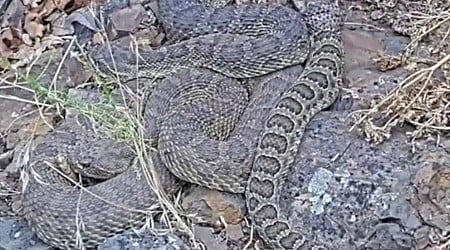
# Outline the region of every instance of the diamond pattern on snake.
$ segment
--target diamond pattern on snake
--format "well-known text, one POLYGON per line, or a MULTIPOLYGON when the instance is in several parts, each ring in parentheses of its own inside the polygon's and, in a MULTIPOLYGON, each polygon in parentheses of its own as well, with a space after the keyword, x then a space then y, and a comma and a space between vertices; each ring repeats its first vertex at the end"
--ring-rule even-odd
MULTIPOLYGON (((164 78, 155 87, 145 108, 144 123, 149 137, 158 141, 158 150, 152 157, 161 187, 170 195, 179 189, 178 179, 215 189, 238 193, 245 193, 250 217, 257 232, 272 249, 310 249, 311 228, 292 224, 278 206, 279 193, 298 149, 305 127, 315 114, 333 103, 341 86, 343 49, 341 34, 343 19, 341 7, 335 0, 304 0, 304 9, 299 12, 286 7, 273 5, 218 5, 211 7, 197 0, 158 0, 161 21, 171 41, 177 41, 156 50, 139 50, 137 55, 128 49, 113 46, 111 54, 106 46, 92 50, 91 55, 102 70, 111 71, 114 62, 122 79, 145 78, 164 78), (237 80, 253 78, 263 76, 261 91, 254 93, 237 80), (299 72, 305 62, 304 71, 299 72)), ((157 198, 145 180, 132 165, 134 150, 126 144, 95 133, 89 125, 66 120, 58 129, 52 132, 34 150, 28 170, 30 177, 23 194, 25 217, 40 239, 58 248, 78 248, 80 242, 87 248, 93 248, 109 237, 144 224, 146 214, 142 212, 158 203, 157 198), (80 164, 84 167, 79 174, 108 180, 87 188, 88 192, 82 192, 47 165, 46 161, 57 163, 61 155, 71 164, 80 164)))

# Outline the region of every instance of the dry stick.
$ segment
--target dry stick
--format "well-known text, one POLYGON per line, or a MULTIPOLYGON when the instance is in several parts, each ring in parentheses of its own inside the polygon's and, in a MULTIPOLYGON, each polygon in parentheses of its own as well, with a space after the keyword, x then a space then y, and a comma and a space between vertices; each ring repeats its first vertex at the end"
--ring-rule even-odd
MULTIPOLYGON (((158 181, 155 181, 155 176, 149 172, 145 165, 149 165, 151 172, 154 172, 153 164, 150 158, 146 156, 145 150, 140 150, 145 148, 145 145, 139 140, 139 142, 134 141, 134 146, 138 151, 138 158, 143 170, 144 170, 144 174, 150 186, 155 193, 161 205, 162 204, 166 205, 161 207, 164 211, 167 206, 172 213, 176 217, 178 221, 182 222, 181 218, 178 214, 176 210, 170 203, 166 198, 165 200, 166 195, 160 193, 159 188, 158 181), (147 159, 147 163, 145 160, 143 159, 147 159)), ((119 85, 120 89, 123 95, 123 89, 121 88, 121 84, 119 72, 117 69, 117 65, 114 57, 112 54, 111 44, 110 44, 109 40, 106 40, 108 51, 112 59, 113 66, 116 80, 119 85)), ((180 223, 191 233, 189 234, 193 235, 192 231, 183 223, 180 223)), ((142 132, 138 128, 139 139, 142 139, 142 132)), ((138 60, 136 63, 138 67, 138 60)))
MULTIPOLYGON (((149 158, 144 151, 144 158, 147 159, 149 169, 143 167, 144 173, 148 182, 149 186, 153 189, 160 202, 162 210, 168 209, 179 223, 180 223, 184 230, 186 230, 192 236, 194 235, 191 229, 185 224, 174 205, 169 200, 164 190, 161 190, 159 182, 159 178, 155 175, 156 173, 151 156, 149 158)), ((136 39, 133 39, 133 43, 134 47, 133 49, 136 54, 136 71, 140 70, 139 69, 139 47, 137 43, 136 39)), ((140 128, 138 130, 140 137, 143 138, 143 132, 140 128)), ((135 147, 141 148, 145 147, 145 145, 135 145, 135 147)), ((139 84, 139 79, 137 76, 137 84, 139 84)), ((139 112, 139 108, 138 106, 138 114, 139 112)), ((146 166, 143 163, 142 166, 146 166)), ((169 228, 170 226, 169 222, 168 224, 169 228)), ((138 158, 142 159, 141 157, 138 158)))
MULTIPOLYGON (((245 250, 249 249, 253 241, 254 235, 254 227, 252 226, 250 226, 250 236, 248 241, 244 246, 243 250, 245 250)), ((247 225, 249 225, 250 224, 247 219, 244 219, 247 225)))
MULTIPOLYGON (((44 115, 42 111, 43 107, 53 107, 53 105, 49 105, 42 103, 39 102, 38 98, 34 95, 33 100, 34 98, 34 102, 31 104, 35 104, 39 113, 40 117, 42 118, 44 122, 49 128, 54 129, 52 125, 46 120, 44 115)), ((69 46, 66 51, 66 55, 60 63, 58 69, 55 73, 54 80, 56 79, 62 67, 63 60, 67 57, 67 51, 69 51, 72 46, 75 39, 74 37, 73 37, 71 42, 70 42, 69 46)), ((39 53, 39 57, 38 55, 27 67, 26 77, 29 77, 30 72, 34 64, 37 62, 41 54, 43 53, 39 53)), ((40 79, 50 65, 51 61, 49 59, 49 61, 39 76, 40 79)), ((36 94, 35 91, 34 91, 30 89, 30 91, 36 94)), ((58 108, 57 106, 57 110, 59 111, 58 108)))
POLYGON ((434 246, 431 248, 429 249, 432 250, 444 250, 448 249, 448 248, 450 245, 450 240, 448 240, 448 241, 439 246, 434 246))
POLYGON ((410 49, 411 45, 420 40, 426 35, 430 33, 439 27, 444 23, 450 20, 450 15, 448 15, 445 19, 439 22, 433 26, 429 29, 427 30, 422 34, 417 37, 409 43, 405 49, 405 52, 409 47, 410 49))
MULTIPOLYGON (((172 213, 179 222, 182 222, 182 220, 175 208, 168 200, 166 193, 162 194, 159 187, 160 187, 158 179, 153 173, 156 173, 153 167, 153 163, 151 157, 147 157, 145 150, 139 150, 145 148, 145 144, 141 143, 134 142, 134 147, 141 153, 138 153, 140 162, 149 185, 152 189, 158 198, 161 205, 164 204, 161 208, 165 211, 166 206, 172 213), (144 166, 150 167, 150 171, 144 166), (147 159, 147 162, 143 161, 143 159, 147 159)), ((120 76, 117 69, 116 63, 112 54, 112 50, 109 41, 107 41, 108 51, 110 55, 113 60, 112 61, 117 82, 121 85, 120 80, 120 76)), ((138 136, 140 140, 144 137, 142 131, 138 127, 138 136)), ((189 231, 192 236, 193 234, 189 228, 185 223, 181 223, 185 229, 189 231)), ((134 51, 138 56, 138 46, 136 44, 134 51)), ((139 59, 140 58, 136 57, 136 67, 140 66, 139 65, 139 59)), ((123 97, 123 90, 124 89, 120 88, 122 95, 123 97)), ((139 78, 136 79, 139 81, 139 78)), ((170 224, 167 225, 170 226, 170 224)))
POLYGON ((55 84, 58 78, 60 72, 63 66, 64 62, 68 56, 70 52, 70 50, 73 46, 74 43, 76 39, 76 35, 75 37, 74 35, 70 42, 64 54, 59 63, 56 71, 51 83, 51 86, 55 87, 55 84))
MULTIPOLYGON (((12 100, 26 103, 31 104, 36 104, 36 101, 33 101, 21 98, 16 96, 10 95, 0 95, 0 99, 12 100)), ((41 104, 41 106, 50 107, 52 107, 52 105, 45 104, 41 104)))
POLYGON ((441 47, 443 46, 443 42, 446 41, 446 40, 450 34, 450 26, 449 26, 444 36, 441 40, 439 44, 440 48, 441 47))
MULTIPOLYGON (((161 192, 161 187, 159 183, 159 177, 155 176, 156 172, 150 155, 149 157, 145 152, 148 152, 145 150, 140 153, 139 160, 147 159, 148 164, 141 164, 144 175, 149 185, 155 193, 160 203, 164 204, 165 206, 161 206, 164 211, 166 206, 167 206, 172 213, 175 214, 169 201, 167 201, 166 194, 161 192), (147 165, 148 168, 143 167, 147 165)), ((145 149, 145 146, 140 139, 139 144, 135 143, 135 149, 145 149)), ((144 138, 143 132, 138 126, 138 130, 137 130, 139 138, 144 138)), ((137 44, 136 40, 133 39, 135 43, 134 53, 138 54, 139 53, 137 44)), ((139 59, 136 55, 136 70, 139 70, 139 59)), ((137 107, 137 114, 139 114, 140 109, 140 105, 136 105, 137 107)), ((136 81, 139 86, 139 79, 137 76, 136 81)), ((178 220, 178 214, 174 216, 176 216, 178 220)), ((169 228, 170 226, 169 222, 168 224, 169 228)))
MULTIPOLYGON (((157 197, 159 201, 167 206, 168 201, 166 203, 164 198, 159 191, 158 187, 159 187, 157 178, 153 174, 149 174, 147 170, 146 165, 151 168, 151 171, 155 172, 153 167, 153 163, 151 157, 147 157, 144 143, 141 143, 140 139, 139 142, 133 141, 135 149, 138 151, 138 159, 139 161, 145 176, 150 186, 154 192, 157 197), (143 160, 146 159, 147 161, 143 160)), ((120 77, 115 58, 112 53, 111 43, 107 38, 106 40, 108 51, 112 59, 113 66, 113 70, 115 74, 116 79, 123 96, 121 85, 120 77)), ((139 139, 144 138, 142 131, 138 128, 137 130, 139 139)), ((139 61, 137 56, 136 63, 137 68, 139 61)), ((165 210, 163 205, 161 209, 165 210)), ((102 24, 102 29, 105 30, 103 26, 102 24)), ((174 214, 174 211, 170 211, 174 214)), ((175 217, 179 218, 178 216, 175 217)), ((137 45, 136 48, 137 50, 137 45)))
POLYGON ((422 79, 424 76, 428 74, 427 80, 421 90, 407 106, 402 110, 404 111, 412 105, 423 91, 428 83, 433 72, 439 68, 445 63, 450 60, 450 54, 448 54, 434 65, 430 67, 423 69, 419 70, 406 78, 396 87, 391 91, 389 93, 386 98, 381 101, 371 109, 356 122, 349 130, 349 132, 353 131, 356 126, 366 119, 372 113, 376 112, 379 108, 390 100, 394 97, 396 92, 401 88, 406 88, 422 79))
POLYGON ((413 121, 408 121, 411 123, 417 126, 424 127, 422 128, 427 128, 439 130, 443 130, 450 131, 450 127, 442 126, 435 126, 421 123, 413 121))
MULTIPOLYGON (((450 131, 450 127, 448 126, 438 126, 430 125, 435 119, 435 117, 431 118, 425 123, 413 121, 408 121, 411 123, 419 127, 424 128, 429 128, 439 130, 446 130, 450 131)), ((448 103, 444 106, 443 110, 449 110, 450 104, 450 103, 448 103)), ((450 88, 449 90, 445 90, 442 92, 450 92, 450 88)), ((432 92, 436 92, 434 91, 429 91, 432 92)), ((446 112, 444 113, 448 113, 450 112, 446 112)))

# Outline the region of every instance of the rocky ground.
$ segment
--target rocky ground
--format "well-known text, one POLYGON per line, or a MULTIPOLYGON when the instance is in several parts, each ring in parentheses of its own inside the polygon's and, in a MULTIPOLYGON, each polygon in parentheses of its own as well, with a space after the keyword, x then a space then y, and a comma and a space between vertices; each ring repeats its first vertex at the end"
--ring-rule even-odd
MULTIPOLYGON (((317 116, 309 127, 296 162, 297 170, 290 175, 290 184, 285 191, 286 207, 299 222, 316 228, 316 240, 329 249, 332 241, 334 249, 449 249, 450 207, 449 199, 450 185, 449 171, 450 153, 450 93, 449 58, 450 3, 444 1, 372 0, 345 1, 348 15, 344 33, 346 54, 346 85, 341 100, 329 110, 317 116), (316 213, 326 213, 318 221, 303 215, 306 201, 311 202, 316 213), (304 193, 315 193, 314 197, 303 197, 304 193)), ((102 42, 101 32, 90 11, 92 5, 100 7, 107 23, 104 27, 109 39, 129 43, 131 32, 140 41, 156 47, 164 43, 164 34, 157 21, 157 11, 154 1, 122 0, 98 1, 81 0, 41 1, 16 1, 0 0, 2 25, 0 47, 2 76, 0 86, 0 249, 50 249, 33 234, 21 218, 20 194, 22 189, 21 167, 25 160, 22 156, 31 139, 38 140, 50 130, 48 124, 58 119, 57 112, 73 104, 57 93, 78 88, 92 89, 97 76, 78 59, 75 51, 81 44, 102 42)), ((212 191, 197 187, 187 189, 182 199, 186 214, 196 214, 212 224, 225 220, 228 225, 224 228, 193 225, 192 235, 170 234, 154 229, 138 236, 134 232, 108 240, 100 249, 148 249, 151 243, 154 249, 184 249, 186 243, 196 247, 186 239, 192 236, 209 249, 242 249, 250 242, 260 245, 242 219, 245 213, 241 197, 212 191)), ((289 0, 279 2, 283 4, 291 4, 289 0)), ((250 250, 257 248, 249 243, 250 250)))

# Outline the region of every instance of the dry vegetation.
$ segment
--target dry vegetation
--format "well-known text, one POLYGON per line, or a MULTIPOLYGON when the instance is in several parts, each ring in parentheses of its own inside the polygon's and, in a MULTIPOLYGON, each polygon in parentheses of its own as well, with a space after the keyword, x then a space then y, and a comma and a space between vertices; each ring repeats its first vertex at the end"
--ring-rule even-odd
MULTIPOLYGON (((144 213, 149 216, 145 227, 153 228, 155 224, 153 220, 155 215, 160 215, 159 223, 164 224, 171 232, 175 228, 177 232, 182 232, 189 236, 192 246, 202 250, 202 245, 195 240, 190 223, 180 213, 179 197, 168 197, 159 186, 151 158, 149 154, 149 144, 144 135, 142 119, 138 111, 142 110, 141 101, 142 97, 133 92, 117 79, 104 80, 101 73, 92 68, 96 81, 79 87, 86 88, 99 93, 101 98, 98 102, 90 103, 57 89, 56 85, 61 71, 51 72, 42 71, 42 75, 49 74, 53 76, 53 80, 49 86, 43 84, 39 78, 30 77, 32 73, 28 71, 33 63, 23 71, 17 71, 12 78, 3 79, 4 87, 19 87, 33 95, 33 101, 19 96, 0 96, 0 98, 8 99, 31 104, 37 108, 32 111, 38 113, 33 122, 52 129, 55 125, 54 121, 64 117, 67 111, 80 113, 92 118, 92 122, 99 123, 104 131, 113 135, 119 140, 124 140, 133 145, 137 154, 137 161, 140 166, 149 185, 157 196, 160 202, 160 207, 155 206, 144 211, 137 211, 132 208, 118 207, 122 209, 144 213), (132 102, 137 110, 128 108, 132 102), (111 92, 111 84, 115 84, 115 91, 111 92), (119 94, 114 101, 113 93, 119 94), (124 104, 119 102, 124 100, 124 104)), ((39 139, 40 131, 32 131, 28 141, 20 150, 22 154, 16 154, 16 163, 22 168, 28 163, 29 155, 35 143, 35 139, 39 139)), ((61 166, 53 168, 84 192, 91 193, 78 182, 74 181, 60 170, 61 166)), ((64 62, 72 47, 68 46, 60 60, 50 62, 59 64, 57 68, 61 69, 64 62)), ((21 173, 22 183, 25 187, 28 177, 25 172, 21 173)), ((118 206, 108 201, 108 197, 97 197, 113 206, 118 206)), ((12 193, 5 193, 6 196, 12 193)), ((39 60, 39 56, 34 59, 39 60)))
MULTIPOLYGON (((25 23, 23 27, 17 27, 11 26, 4 28, 0 34, 0 48, 1 62, 3 73, 1 78, 0 89, 20 88, 23 92, 31 94, 32 98, 27 98, 28 95, 6 95, 0 94, 0 100, 12 100, 33 105, 35 109, 18 117, 20 119, 35 113, 30 122, 31 126, 30 133, 25 140, 15 151, 15 163, 20 169, 28 163, 29 155, 35 142, 44 134, 40 133, 41 127, 53 128, 56 124, 67 111, 81 113, 91 118, 96 122, 101 124, 102 129, 114 135, 120 140, 127 140, 136 150, 138 164, 142 166, 144 176, 160 201, 160 206, 151 208, 145 211, 138 211, 148 215, 147 227, 154 228, 154 215, 160 215, 159 223, 163 224, 171 231, 174 227, 179 232, 185 233, 191 241, 192 246, 202 250, 203 246, 194 239, 190 223, 180 214, 179 197, 168 197, 159 187, 151 159, 148 154, 149 150, 148 142, 144 138, 143 128, 138 110, 142 109, 140 101, 142 97, 131 91, 117 79, 105 79, 103 74, 92 68, 84 54, 80 53, 76 58, 85 65, 84 69, 90 72, 94 81, 77 86, 77 88, 83 88, 98 92, 101 96, 101 101, 94 103, 87 103, 69 94, 59 86, 63 67, 68 58, 73 56, 72 52, 75 47, 82 51, 74 36, 54 36, 50 27, 51 22, 46 18, 65 9, 65 5, 72 3, 72 1, 48 1, 30 3, 25 13, 25 23), (52 59, 44 58, 43 61, 47 61, 39 75, 31 71, 35 64, 44 57, 52 57, 57 47, 64 43, 68 46, 52 59), (137 110, 128 109, 130 99, 137 110), (118 94, 116 100, 112 97, 113 93, 118 94), (51 82, 43 82, 49 78, 51 82), (57 65, 55 69, 50 66, 57 65), (124 106, 120 101, 125 101, 124 106)), ((10 196, 20 194, 20 188, 13 190, 9 184, 0 180, 0 197, 11 203, 10 196)), ((75 1, 75 8, 84 8, 86 13, 94 11, 88 7, 90 1, 75 1)), ((58 166, 55 170, 86 192, 91 192, 60 171, 58 166)), ((25 186, 28 178, 27 174, 21 170, 21 183, 25 186)), ((103 32, 98 32, 98 36, 107 37, 103 32)), ((98 197, 107 202, 109 197, 98 197)), ((121 209, 135 210, 130 208, 121 209)), ((109 203, 114 206, 118 205, 109 203)))
POLYGON ((352 130, 357 125, 362 125, 361 129, 369 140, 379 143, 390 137, 393 128, 409 123, 415 127, 414 131, 409 133, 413 140, 430 136, 450 135, 450 10, 447 4, 428 1, 427 5, 422 8, 412 9, 397 13, 397 17, 402 16, 408 21, 401 26, 398 21, 393 24, 394 30, 410 36, 412 42, 406 47, 402 56, 397 58, 387 55, 383 55, 373 61, 379 65, 379 69, 384 71, 401 66, 409 71, 410 75, 404 79, 378 103, 369 103, 368 108, 357 113, 358 120, 352 130), (426 41, 427 50, 431 56, 430 60, 425 61, 411 55, 422 41, 426 41), (435 6, 442 7, 434 10, 435 6))

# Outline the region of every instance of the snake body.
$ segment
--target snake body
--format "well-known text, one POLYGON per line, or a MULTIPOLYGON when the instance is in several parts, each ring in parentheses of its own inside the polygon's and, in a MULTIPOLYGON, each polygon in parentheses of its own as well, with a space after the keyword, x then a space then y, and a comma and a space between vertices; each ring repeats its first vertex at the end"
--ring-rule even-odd
MULTIPOLYGON (((212 70, 233 78, 250 78, 262 75, 294 65, 302 63, 307 59, 310 44, 304 14, 286 7, 275 5, 260 5, 228 6, 217 9, 212 9, 205 6, 198 0, 161 0, 158 2, 160 15, 166 31, 169 35, 169 39, 184 39, 177 43, 165 46, 158 50, 139 49, 137 57, 134 50, 112 47, 113 53, 108 52, 110 48, 104 46, 92 52, 92 56, 98 64, 100 69, 120 75, 123 81, 138 77, 149 78, 155 78, 167 76, 181 68, 191 68, 200 67, 212 70), (121 68, 116 71, 111 62, 116 59, 121 68)), ((208 0, 212 1, 230 1, 228 0, 208 0)))
MULTIPOLYGON (((294 227, 278 208, 278 199, 286 174, 293 162, 305 127, 315 114, 333 103, 341 86, 343 47, 340 32, 342 18, 338 5, 330 0, 308 0, 302 13, 279 6, 232 6, 216 9, 209 9, 197 1, 160 0, 159 5, 167 32, 181 41, 158 50, 140 51, 137 56, 125 49, 114 49, 112 55, 104 49, 98 49, 93 54, 94 59, 106 70, 111 70, 113 58, 123 78, 167 76, 154 90, 145 109, 144 122, 149 136, 158 140, 158 153, 153 156, 161 187, 171 195, 179 188, 176 178, 215 189, 246 194, 249 213, 260 236, 274 249, 308 249, 308 242, 303 231, 308 229, 294 227), (260 93, 250 98, 245 87, 234 79, 261 76, 279 70, 264 78, 260 93), (307 57, 308 61, 302 74, 293 77, 291 66, 304 62, 307 57), (187 25, 195 20, 195 26, 187 25)), ((53 246, 75 248, 81 243, 88 248, 95 247, 106 238, 143 224, 146 216, 145 212, 157 203, 157 199, 144 177, 130 165, 134 154, 126 145, 96 134, 85 124, 62 123, 61 132, 53 131, 33 152, 30 168, 31 177, 22 195, 26 219, 40 238, 53 246), (61 154, 68 164, 77 164, 87 172, 92 171, 108 180, 87 188, 87 193, 71 187, 68 182, 47 165, 46 161, 59 163, 61 154)))
MULTIPOLYGON (((344 54, 342 40, 338 31, 340 19, 337 15, 331 22, 320 22, 325 18, 321 17, 311 28, 320 31, 312 36, 313 45, 309 60, 302 74, 279 99, 271 110, 258 144, 246 192, 247 208, 257 231, 266 242, 275 249, 310 249, 309 242, 305 235, 311 234, 304 228, 291 224, 286 215, 281 213, 279 206, 279 197, 290 168, 298 151, 306 126, 315 114, 332 104, 336 99, 342 84, 343 65, 342 60, 344 54)), ((315 13, 317 18, 322 13, 315 13)))

